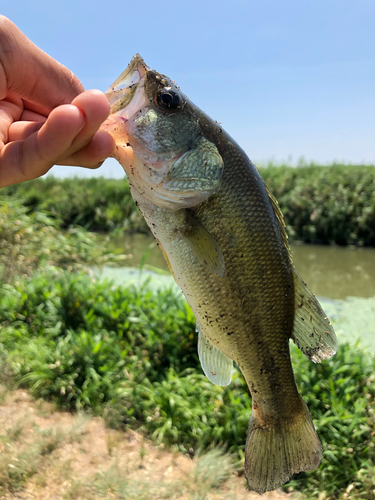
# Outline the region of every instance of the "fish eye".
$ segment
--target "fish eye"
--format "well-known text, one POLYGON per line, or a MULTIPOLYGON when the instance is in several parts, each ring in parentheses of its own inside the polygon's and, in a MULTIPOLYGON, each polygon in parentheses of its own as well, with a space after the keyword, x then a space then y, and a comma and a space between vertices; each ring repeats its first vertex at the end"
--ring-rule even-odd
POLYGON ((157 98, 157 104, 163 109, 173 110, 179 107, 181 107, 181 98, 179 94, 175 91, 170 88, 166 88, 164 89, 158 93, 157 98))

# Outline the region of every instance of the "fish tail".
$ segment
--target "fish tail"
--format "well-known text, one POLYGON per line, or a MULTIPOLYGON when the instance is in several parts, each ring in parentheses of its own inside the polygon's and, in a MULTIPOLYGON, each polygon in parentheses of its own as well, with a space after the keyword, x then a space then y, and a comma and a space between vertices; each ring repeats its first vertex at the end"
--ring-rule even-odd
POLYGON ((322 453, 322 447, 312 422, 308 408, 302 399, 301 411, 287 419, 260 419, 257 411, 253 410, 249 425, 246 445, 245 460, 245 473, 248 483, 249 489, 260 493, 275 490, 288 481, 293 474, 318 468, 322 453))

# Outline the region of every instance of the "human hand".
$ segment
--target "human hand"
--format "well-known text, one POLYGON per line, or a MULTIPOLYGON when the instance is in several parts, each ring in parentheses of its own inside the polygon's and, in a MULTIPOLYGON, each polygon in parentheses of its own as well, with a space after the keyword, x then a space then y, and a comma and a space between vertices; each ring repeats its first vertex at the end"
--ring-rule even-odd
POLYGON ((110 155, 114 147, 114 142, 111 136, 104 131, 97 131, 109 113, 109 105, 103 93, 97 90, 85 91, 77 77, 66 68, 36 46, 7 18, 0 16, 0 188, 9 185, 36 178, 46 173, 54 164, 58 164, 96 168, 110 155))

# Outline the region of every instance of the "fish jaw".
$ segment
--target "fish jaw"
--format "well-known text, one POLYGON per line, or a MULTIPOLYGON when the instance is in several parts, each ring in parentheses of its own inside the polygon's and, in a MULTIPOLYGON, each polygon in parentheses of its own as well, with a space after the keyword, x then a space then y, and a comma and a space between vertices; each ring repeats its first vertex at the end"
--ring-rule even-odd
POLYGON ((132 100, 138 88, 140 82, 142 82, 149 68, 145 63, 142 57, 137 53, 123 72, 107 90, 105 93, 110 105, 110 114, 113 114, 127 107, 132 100))
MULTIPOLYGON (((144 92, 145 78, 149 68, 140 55, 136 54, 123 72, 107 90, 105 94, 110 105, 110 115, 101 128, 110 134, 114 138, 116 146, 112 155, 122 166, 129 179, 133 191, 145 192, 155 189, 152 185, 148 190, 143 187, 144 166, 135 151, 143 148, 134 139, 131 134, 133 116, 140 115, 143 108, 144 113, 149 110, 149 100, 144 92)), ((146 158, 155 172, 151 184, 161 180, 166 174, 167 166, 159 161, 155 155, 147 154, 147 151, 142 151, 142 156, 146 158)))

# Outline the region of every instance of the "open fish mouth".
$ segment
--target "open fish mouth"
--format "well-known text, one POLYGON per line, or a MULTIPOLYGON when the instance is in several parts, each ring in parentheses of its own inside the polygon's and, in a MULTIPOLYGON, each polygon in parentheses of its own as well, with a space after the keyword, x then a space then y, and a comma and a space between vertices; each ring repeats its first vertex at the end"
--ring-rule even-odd
POLYGON ((148 70, 150 69, 139 54, 136 54, 123 72, 108 89, 105 93, 110 105, 110 114, 120 114, 123 118, 127 119, 135 113, 141 106, 145 96, 143 90, 144 80, 148 70))

